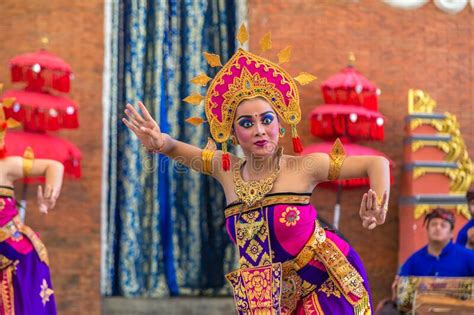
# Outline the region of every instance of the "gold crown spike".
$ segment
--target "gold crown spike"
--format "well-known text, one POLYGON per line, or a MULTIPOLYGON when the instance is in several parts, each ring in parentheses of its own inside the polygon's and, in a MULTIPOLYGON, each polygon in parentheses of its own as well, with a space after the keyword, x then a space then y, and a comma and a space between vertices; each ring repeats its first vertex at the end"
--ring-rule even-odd
POLYGON ((196 85, 200 86, 204 86, 212 79, 209 77, 204 73, 202 73, 192 79, 191 80, 190 82, 196 85))
POLYGON ((272 47, 271 33, 269 32, 264 35, 264 37, 259 41, 261 52, 264 52, 271 49, 272 47))
POLYGON ((8 99, 4 99, 0 105, 0 122, 5 122, 6 124, 6 128, 16 128, 21 126, 21 123, 12 118, 10 118, 6 119, 4 108, 8 108, 11 107, 15 99, 14 98, 10 98, 8 99))
POLYGON ((206 60, 211 67, 217 67, 222 66, 220 59, 220 56, 215 54, 204 52, 203 54, 206 60))
POLYGON ((194 93, 190 95, 183 99, 184 102, 194 105, 200 105, 204 97, 198 93, 194 93))
POLYGON ((21 126, 21 123, 12 118, 8 118, 6 122, 7 124, 7 128, 16 128, 21 126))
POLYGON ((2 105, 6 108, 10 108, 12 106, 16 99, 12 97, 10 98, 6 98, 2 100, 2 105))
POLYGON ((281 64, 289 62, 291 57, 292 48, 290 45, 279 52, 278 55, 279 64, 281 64))
POLYGON ((205 124, 205 120, 200 117, 190 117, 185 120, 186 122, 191 124, 195 126, 199 126, 203 124, 204 122, 205 124))
POLYGON ((317 77, 311 74, 305 72, 301 72, 298 76, 294 77, 294 80, 298 82, 299 84, 303 86, 308 84, 317 79, 317 77))
POLYGON ((245 24, 242 24, 240 27, 238 32, 237 37, 236 37, 239 42, 241 46, 245 44, 248 40, 249 38, 249 34, 246 27, 245 28, 245 24))
POLYGON ((0 141, 2 142, 2 146, 0 148, 0 159, 4 158, 6 156, 5 141, 4 141, 8 127, 9 128, 19 127, 21 124, 17 121, 11 118, 6 119, 5 110, 4 111, 4 106, 5 105, 0 102, 0 141))
MULTIPOLYGON (((21 123, 12 118, 6 118, 6 114, 5 113, 4 108, 10 108, 14 102, 16 98, 6 98, 0 101, 0 123, 6 123, 6 128, 15 128, 21 126, 21 123)), ((4 84, 0 84, 0 90, 2 89, 3 85, 4 84)))

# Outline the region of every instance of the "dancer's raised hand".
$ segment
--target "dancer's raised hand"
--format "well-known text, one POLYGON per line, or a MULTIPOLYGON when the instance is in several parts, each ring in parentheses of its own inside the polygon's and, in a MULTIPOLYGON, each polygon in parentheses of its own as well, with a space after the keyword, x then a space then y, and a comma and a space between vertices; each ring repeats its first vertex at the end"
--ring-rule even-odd
POLYGON ((359 214, 362 220, 362 224, 364 228, 372 229, 379 225, 384 223, 386 218, 387 208, 388 195, 386 191, 384 193, 380 202, 378 200, 376 192, 371 189, 366 193, 365 193, 362 199, 359 214))
POLYGON ((57 198, 59 197, 60 189, 58 188, 53 188, 53 187, 49 185, 45 185, 45 187, 44 192, 41 185, 39 185, 38 188, 37 192, 37 196, 38 206, 41 213, 46 214, 48 213, 48 210, 53 209, 56 203, 57 198))
POLYGON ((165 143, 165 138, 161 132, 159 126, 149 113, 146 108, 142 102, 138 102, 138 105, 143 116, 130 104, 126 105, 125 113, 129 119, 122 118, 122 122, 134 133, 142 144, 150 151, 160 151, 163 147, 165 143))

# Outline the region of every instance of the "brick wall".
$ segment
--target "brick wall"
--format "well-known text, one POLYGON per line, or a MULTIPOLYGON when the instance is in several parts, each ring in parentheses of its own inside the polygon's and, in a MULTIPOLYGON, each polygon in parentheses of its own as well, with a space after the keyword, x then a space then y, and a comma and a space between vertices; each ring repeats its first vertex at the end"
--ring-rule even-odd
MULTIPOLYGON (((393 186, 388 218, 385 224, 373 231, 363 230, 357 213, 363 190, 343 191, 341 230, 362 257, 368 272, 371 286, 376 301, 390 294, 390 285, 397 268, 398 234, 397 200, 399 196, 402 161, 403 119, 407 112, 407 90, 412 87, 426 90, 438 103, 437 112, 449 111, 458 117, 465 142, 470 151, 470 156, 474 158, 474 116, 473 103, 474 79, 474 14, 469 8, 457 15, 449 15, 439 10, 431 3, 418 10, 408 11, 393 8, 376 0, 355 1, 265 0, 249 0, 249 27, 251 38, 250 46, 252 51, 258 51, 258 42, 267 31, 271 31, 274 49, 266 55, 276 60, 276 52, 288 45, 294 46, 292 60, 286 67, 295 76, 301 71, 307 71, 319 77, 319 83, 300 88, 304 121, 300 127, 304 145, 316 141, 309 133, 308 113, 316 106, 323 102, 318 84, 346 65, 348 52, 353 51, 357 57, 355 67, 381 88, 380 111, 387 117, 386 130, 386 140, 382 143, 364 143, 384 152, 394 160, 397 165, 394 174, 395 182, 393 186)), ((335 200, 335 193, 317 189, 312 199, 322 217, 332 220, 332 210, 335 200)))
MULTIPOLYGON (((103 51, 103 1, 98 0, 78 1, 51 0, 47 1, 35 0, 1 0, 0 7, 2 18, 0 22, 0 81, 6 84, 5 88, 11 88, 7 63, 10 58, 18 54, 34 51, 40 48, 40 37, 46 35, 50 39, 49 50, 62 58, 70 64, 75 74, 75 79, 72 83, 71 98, 77 101, 80 107, 80 129, 62 132, 59 134, 76 144, 83 153, 82 169, 83 175, 80 181, 65 180, 62 193, 55 209, 46 216, 41 216, 35 208, 34 199, 30 198, 26 219, 27 223, 40 233, 50 255, 53 283, 57 301, 59 314, 100 314, 100 211, 102 107, 101 102, 103 51)), ((29 191, 30 197, 34 197, 34 186, 29 191)))

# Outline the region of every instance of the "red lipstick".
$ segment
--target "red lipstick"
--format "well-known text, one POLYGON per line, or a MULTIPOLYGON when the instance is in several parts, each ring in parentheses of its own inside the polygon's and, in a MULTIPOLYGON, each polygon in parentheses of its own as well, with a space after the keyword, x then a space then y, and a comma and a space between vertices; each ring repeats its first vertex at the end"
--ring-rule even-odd
POLYGON ((265 145, 269 142, 266 140, 261 140, 254 142, 254 144, 260 147, 266 146, 265 145))

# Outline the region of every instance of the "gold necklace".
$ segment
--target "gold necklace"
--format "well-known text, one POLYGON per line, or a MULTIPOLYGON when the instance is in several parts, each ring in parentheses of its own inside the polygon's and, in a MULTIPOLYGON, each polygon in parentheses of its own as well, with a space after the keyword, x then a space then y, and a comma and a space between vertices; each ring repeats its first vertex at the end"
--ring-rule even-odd
POLYGON ((277 166, 268 177, 258 180, 251 180, 246 182, 242 178, 240 173, 243 165, 247 160, 241 159, 234 169, 233 179, 234 181, 235 187, 234 189, 240 201, 244 203, 247 207, 251 207, 257 202, 261 200, 265 197, 268 192, 270 192, 277 177, 281 169, 280 164, 282 153, 282 148, 278 148, 277 155, 277 166))

